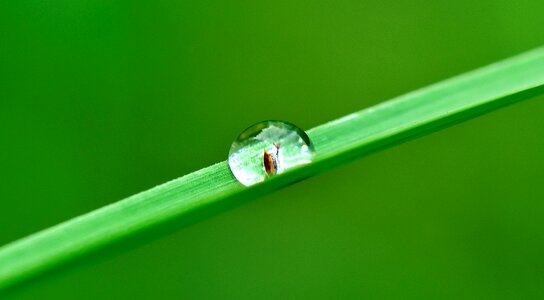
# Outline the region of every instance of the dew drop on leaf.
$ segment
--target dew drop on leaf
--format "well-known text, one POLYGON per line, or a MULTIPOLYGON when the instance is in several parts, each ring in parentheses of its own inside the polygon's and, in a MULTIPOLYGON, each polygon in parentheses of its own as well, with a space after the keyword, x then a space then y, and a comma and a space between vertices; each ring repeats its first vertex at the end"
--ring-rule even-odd
POLYGON ((230 149, 228 161, 231 171, 238 181, 247 186, 255 184, 263 181, 270 177, 279 175, 287 170, 297 166, 310 163, 315 155, 315 150, 307 134, 302 130, 296 126, 290 123, 282 121, 264 121, 251 126, 242 132, 233 143, 230 149))

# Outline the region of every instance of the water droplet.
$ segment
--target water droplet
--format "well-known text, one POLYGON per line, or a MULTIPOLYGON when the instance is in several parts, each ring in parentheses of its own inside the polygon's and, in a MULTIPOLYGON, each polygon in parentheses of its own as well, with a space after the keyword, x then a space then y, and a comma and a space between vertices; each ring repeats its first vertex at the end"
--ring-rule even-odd
POLYGON ((228 161, 231 170, 235 177, 243 184, 249 186, 265 180, 270 177, 280 174, 291 168, 311 162, 315 153, 314 148, 309 138, 305 132, 296 126, 290 123, 281 121, 264 121, 251 126, 242 132, 233 143, 230 149, 228 161))

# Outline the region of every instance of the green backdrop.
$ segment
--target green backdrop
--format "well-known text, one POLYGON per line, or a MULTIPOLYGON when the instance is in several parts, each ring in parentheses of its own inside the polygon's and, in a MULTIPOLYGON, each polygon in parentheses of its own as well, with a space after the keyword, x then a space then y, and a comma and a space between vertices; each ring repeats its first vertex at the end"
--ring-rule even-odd
MULTIPOLYGON (((0 245, 226 158, 231 142, 245 127, 264 119, 283 119, 310 128, 409 91, 544 44, 544 2, 527 0, 441 1, 161 1, 25 0, 0 3, 0 245)), ((544 97, 525 102, 371 156, 300 183, 126 253, 77 268, 23 288, 10 296, 14 299, 478 299, 535 299, 544 297, 544 158, 544 97)))

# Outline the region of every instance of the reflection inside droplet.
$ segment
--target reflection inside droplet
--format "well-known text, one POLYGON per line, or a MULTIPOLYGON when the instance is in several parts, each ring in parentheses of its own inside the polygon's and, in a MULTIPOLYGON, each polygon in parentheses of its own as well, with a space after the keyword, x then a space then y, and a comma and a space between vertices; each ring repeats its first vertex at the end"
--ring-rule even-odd
POLYGON ((235 177, 243 184, 247 186, 263 181, 269 177, 278 175, 293 167, 311 162, 314 156, 315 152, 310 140, 304 131, 294 125, 287 122, 279 121, 265 121, 254 125, 243 131, 233 143, 230 150, 228 162, 231 170, 235 177))

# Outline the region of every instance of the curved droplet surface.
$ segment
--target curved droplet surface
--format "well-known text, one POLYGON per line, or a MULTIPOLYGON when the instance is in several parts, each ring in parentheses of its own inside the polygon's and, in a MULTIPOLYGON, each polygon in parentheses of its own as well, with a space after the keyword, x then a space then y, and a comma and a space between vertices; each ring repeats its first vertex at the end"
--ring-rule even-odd
POLYGON ((242 132, 233 143, 230 149, 228 161, 231 170, 234 176, 245 186, 249 186, 265 180, 270 177, 279 175, 287 170, 297 166, 310 163, 315 155, 315 150, 309 138, 305 132, 296 126, 290 123, 282 121, 264 121, 251 126, 242 132))

